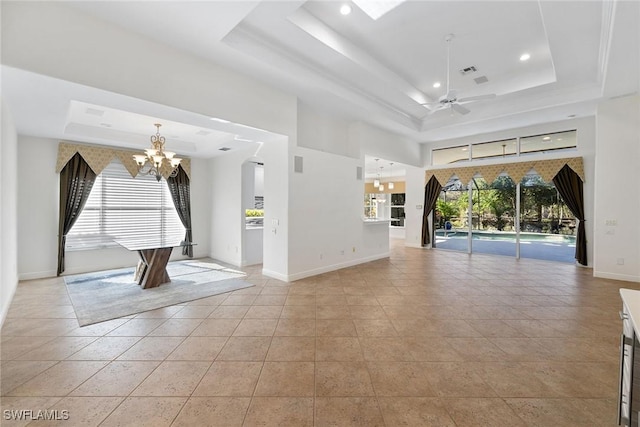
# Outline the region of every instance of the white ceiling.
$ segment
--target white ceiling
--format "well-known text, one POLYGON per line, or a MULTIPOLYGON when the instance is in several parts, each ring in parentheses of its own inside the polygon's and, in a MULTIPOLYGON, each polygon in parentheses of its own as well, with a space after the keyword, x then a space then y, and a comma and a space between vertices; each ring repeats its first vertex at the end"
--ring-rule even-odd
MULTIPOLYGON (((399 5, 377 20, 370 19, 355 3, 332 1, 219 1, 182 2, 174 1, 63 2, 65 6, 230 68, 297 95, 306 104, 349 120, 360 120, 424 143, 474 134, 592 115, 601 98, 638 91, 638 14, 632 23, 614 23, 615 1, 410 1, 399 5), (420 103, 436 100, 446 92, 446 34, 455 34, 451 46, 451 86, 463 97, 495 92, 496 98, 464 105, 472 111, 464 116, 443 111, 432 113, 420 103), (616 73, 616 83, 607 90, 605 72, 615 60, 619 70, 630 58, 612 54, 612 40, 629 44, 629 53, 636 68, 629 73, 616 73), (343 3, 352 5, 352 13, 345 17, 338 12, 343 3), (462 76, 459 69, 476 66, 477 72, 462 76), (519 59, 522 53, 530 53, 531 59, 523 63, 519 59), (477 84, 473 79, 484 76, 488 82, 477 84), (437 80, 443 84, 438 90, 432 86, 437 80)), ((135 99, 115 103, 113 98, 119 95, 3 67, 3 98, 7 99, 20 133, 102 142, 144 146, 155 129, 148 124, 160 120, 172 150, 206 158, 217 154, 221 146, 267 140, 270 136, 255 129, 250 129, 135 99), (87 115, 87 107, 105 112, 105 118, 87 115), (126 105, 119 112, 109 105, 126 105)))

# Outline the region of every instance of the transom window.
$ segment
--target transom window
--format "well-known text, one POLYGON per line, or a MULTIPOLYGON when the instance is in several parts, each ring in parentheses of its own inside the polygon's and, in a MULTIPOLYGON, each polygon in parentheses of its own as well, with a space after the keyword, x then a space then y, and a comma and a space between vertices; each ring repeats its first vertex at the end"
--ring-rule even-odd
POLYGON ((66 238, 66 250, 83 250, 103 248, 117 245, 113 240, 132 238, 155 238, 163 236, 170 240, 180 240, 184 238, 185 229, 177 213, 165 180, 158 181, 152 176, 139 176, 134 179, 119 161, 114 160, 97 177, 86 204, 66 238))
POLYGON ((526 155, 536 153, 547 153, 551 151, 566 150, 571 150, 577 148, 577 134, 576 129, 562 132, 516 138, 505 140, 478 143, 452 147, 440 148, 432 150, 432 165, 442 165, 491 158, 501 158, 526 155))

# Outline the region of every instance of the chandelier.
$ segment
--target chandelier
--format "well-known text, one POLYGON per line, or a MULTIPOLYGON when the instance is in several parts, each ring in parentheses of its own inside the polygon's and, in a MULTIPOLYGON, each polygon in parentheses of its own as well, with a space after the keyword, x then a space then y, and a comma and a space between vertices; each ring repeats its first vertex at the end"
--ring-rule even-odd
POLYGON ((182 159, 174 157, 175 153, 164 150, 165 142, 165 138, 159 134, 159 130, 162 124, 154 124, 157 130, 156 134, 150 137, 152 148, 145 149, 145 155, 132 155, 137 164, 139 174, 148 175, 155 175, 156 180, 160 181, 164 171, 170 171, 168 176, 175 177, 177 174, 177 168, 182 159))

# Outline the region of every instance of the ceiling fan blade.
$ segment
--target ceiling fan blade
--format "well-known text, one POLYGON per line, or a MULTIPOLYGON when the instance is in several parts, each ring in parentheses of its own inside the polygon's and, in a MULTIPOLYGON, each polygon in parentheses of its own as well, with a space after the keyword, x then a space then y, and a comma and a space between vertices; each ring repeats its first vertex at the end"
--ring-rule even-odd
POLYGON ((431 115, 437 112, 447 108, 447 107, 441 104, 434 108, 430 108, 428 114, 426 115, 431 115))
POLYGON ((458 102, 467 102, 483 100, 488 99, 492 99, 496 97, 496 94, 484 94, 486 95, 471 96, 458 99, 458 102))
POLYGON ((420 105, 429 107, 432 106, 437 106, 441 105, 441 102, 439 101, 435 101, 431 102, 421 103, 420 105))
POLYGON ((456 103, 451 103, 453 104, 450 104, 452 109, 458 113, 462 115, 465 115, 469 113, 470 111, 470 110, 456 103))

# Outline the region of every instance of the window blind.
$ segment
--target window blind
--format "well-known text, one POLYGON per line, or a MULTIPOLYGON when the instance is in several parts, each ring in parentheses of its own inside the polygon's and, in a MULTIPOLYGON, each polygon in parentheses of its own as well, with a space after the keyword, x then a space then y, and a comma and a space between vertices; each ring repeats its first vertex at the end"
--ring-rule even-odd
POLYGON ((85 206, 68 235, 66 241, 66 249, 71 250, 95 249, 117 245, 113 240, 132 238, 154 238, 164 236, 171 240, 183 240, 185 233, 185 229, 176 211, 167 185, 164 180, 156 181, 155 177, 146 175, 133 178, 119 161, 114 160, 98 176, 85 206))

